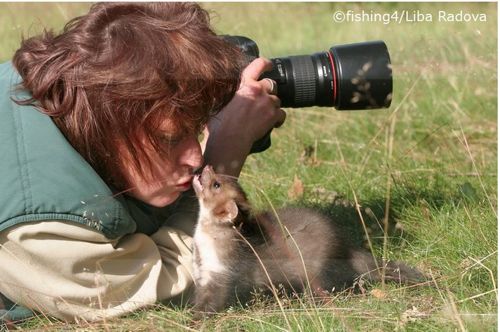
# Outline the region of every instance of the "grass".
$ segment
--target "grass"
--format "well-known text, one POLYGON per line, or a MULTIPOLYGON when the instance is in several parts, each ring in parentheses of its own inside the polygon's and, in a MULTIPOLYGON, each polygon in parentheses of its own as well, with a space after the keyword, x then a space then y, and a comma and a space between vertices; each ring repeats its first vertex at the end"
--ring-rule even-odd
MULTIPOLYGON (((497 329, 497 33, 497 8, 495 3, 385 3, 261 3, 257 4, 207 3, 205 7, 214 11, 213 23, 219 33, 246 35, 257 41, 263 56, 271 57, 311 53, 327 49, 334 44, 377 39, 385 39, 390 51, 394 73, 394 98, 390 109, 355 112, 337 112, 332 109, 313 108, 289 110, 284 127, 273 131, 273 146, 268 152, 249 157, 240 179, 254 204, 261 209, 288 204, 315 206, 350 228, 353 239, 366 245, 365 229, 360 225, 363 218, 375 252, 388 258, 406 261, 427 272, 433 279, 431 285, 410 288, 391 285, 373 285, 360 295, 340 294, 333 296, 331 304, 317 305, 295 299, 282 299, 285 310, 281 310, 275 301, 257 298, 251 307, 232 308, 200 326, 190 326, 188 309, 160 305, 104 324, 65 325, 57 321, 40 318, 21 324, 20 329, 157 330, 169 329, 246 330, 342 331, 363 330, 386 331, 400 330, 415 331, 492 331, 497 329), (388 13, 405 10, 435 14, 433 22, 382 23, 378 22, 334 23, 331 15, 337 10, 388 13), (487 22, 437 22, 437 10, 487 14, 487 22), (392 229, 384 235, 382 224, 386 219, 392 229), (294 181, 304 192, 293 190, 294 181)), ((89 4, 19 4, 0 4, 0 60, 7 60, 18 45, 21 33, 36 34, 43 25, 59 29, 64 21, 85 11, 89 4)))

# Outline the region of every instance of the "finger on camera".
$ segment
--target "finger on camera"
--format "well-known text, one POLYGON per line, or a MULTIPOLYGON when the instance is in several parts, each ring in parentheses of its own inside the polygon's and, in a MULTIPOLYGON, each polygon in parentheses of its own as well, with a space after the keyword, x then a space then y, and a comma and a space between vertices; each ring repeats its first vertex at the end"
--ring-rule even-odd
POLYGON ((279 97, 278 99, 278 97, 274 95, 270 95, 270 98, 276 108, 276 109, 280 109, 281 107, 281 101, 279 97))
POLYGON ((242 77, 248 79, 258 80, 261 75, 266 71, 268 71, 272 69, 272 63, 270 60, 261 57, 254 60, 244 69, 242 73, 242 77))
POLYGON ((273 80, 269 78, 265 78, 259 81, 262 85, 263 83, 263 87, 266 92, 271 95, 276 95, 277 93, 277 83, 273 80))
POLYGON ((278 119, 275 123, 274 128, 278 128, 282 126, 286 120, 287 115, 285 111, 282 109, 278 109, 277 114, 278 119))
POLYGON ((240 89, 242 95, 248 96, 253 99, 255 98, 259 98, 266 97, 263 99, 276 98, 276 95, 269 94, 269 84, 267 80, 253 81, 249 81, 247 80, 240 89))

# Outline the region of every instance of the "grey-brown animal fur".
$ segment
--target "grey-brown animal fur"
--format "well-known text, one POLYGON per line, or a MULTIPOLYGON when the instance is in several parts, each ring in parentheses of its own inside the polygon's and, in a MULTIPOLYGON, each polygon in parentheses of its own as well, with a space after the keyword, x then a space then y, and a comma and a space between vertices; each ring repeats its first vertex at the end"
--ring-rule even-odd
POLYGON ((424 276, 418 271, 398 262, 388 262, 382 270, 382 262, 376 259, 367 251, 350 247, 332 221, 325 216, 311 209, 303 208, 283 208, 276 213, 268 212, 253 216, 245 193, 234 179, 215 174, 211 167, 207 165, 199 177, 195 178, 193 185, 200 204, 200 212, 194 237, 195 307, 195 320, 206 314, 220 311, 236 299, 246 301, 252 290, 256 288, 270 289, 270 281, 276 286, 281 283, 289 290, 300 292, 309 287, 316 295, 331 291, 338 291, 350 287, 361 277, 371 281, 380 281, 383 269, 387 280, 404 283, 415 283, 425 280, 424 276))

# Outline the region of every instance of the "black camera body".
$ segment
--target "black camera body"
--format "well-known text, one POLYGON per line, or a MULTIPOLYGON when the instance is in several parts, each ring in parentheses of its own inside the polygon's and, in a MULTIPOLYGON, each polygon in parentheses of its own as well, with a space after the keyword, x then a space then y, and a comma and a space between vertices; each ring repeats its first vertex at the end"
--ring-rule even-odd
MULTIPOLYGON (((297 108, 313 106, 333 107, 339 110, 360 110, 390 107, 392 99, 392 91, 393 87, 391 62, 386 44, 382 41, 371 41, 360 43, 332 46, 329 51, 315 53, 311 55, 302 55, 276 58, 272 59, 273 69, 263 74, 260 79, 269 78, 277 82, 277 95, 280 99, 283 108, 297 108)), ((235 36, 223 35, 222 38, 239 48, 247 57, 249 62, 260 55, 257 44, 249 38, 241 36, 235 36)), ((263 151, 270 146, 270 134, 255 143, 252 149, 251 153, 263 151)))

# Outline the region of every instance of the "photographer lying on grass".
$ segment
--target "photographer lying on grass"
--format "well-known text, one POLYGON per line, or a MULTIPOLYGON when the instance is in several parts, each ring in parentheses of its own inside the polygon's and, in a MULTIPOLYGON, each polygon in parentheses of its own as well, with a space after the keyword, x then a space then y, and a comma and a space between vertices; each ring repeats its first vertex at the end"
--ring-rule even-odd
POLYGON ((257 78, 272 65, 268 60, 256 59, 242 71, 241 53, 234 47, 217 37, 210 27, 208 13, 195 4, 171 3, 103 3, 92 6, 88 14, 71 20, 59 36, 49 32, 25 40, 10 62, 0 65, 0 150, 3 157, 0 167, 2 195, 0 201, 0 292, 7 307, 18 304, 3 314, 4 319, 17 319, 29 315, 23 307, 65 320, 81 319, 94 320, 115 316, 182 295, 192 286, 191 265, 191 237, 197 213, 191 205, 191 197, 181 194, 189 190, 194 171, 206 162, 227 174, 238 175, 254 141, 285 120, 285 114, 280 108, 280 100, 272 94, 273 82, 257 78), (209 136, 203 154, 198 137, 205 127, 209 136))

